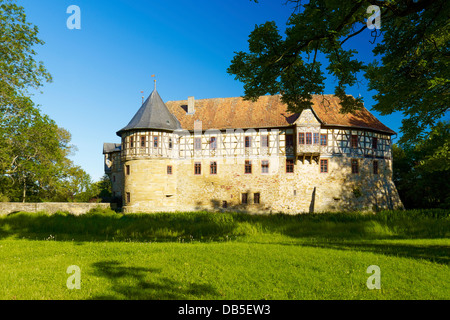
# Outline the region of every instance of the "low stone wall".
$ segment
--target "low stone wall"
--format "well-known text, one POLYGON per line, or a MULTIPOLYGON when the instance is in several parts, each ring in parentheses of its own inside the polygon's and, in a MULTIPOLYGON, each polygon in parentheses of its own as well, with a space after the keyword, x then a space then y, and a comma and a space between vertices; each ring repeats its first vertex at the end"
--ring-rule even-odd
POLYGON ((85 214, 91 210, 91 209, 99 207, 103 209, 116 209, 116 204, 112 203, 50 203, 52 202, 44 203, 26 203, 4 202, 0 202, 0 216, 9 214, 15 212, 46 212, 50 214, 54 214, 55 212, 60 211, 67 212, 76 215, 80 215, 85 214))

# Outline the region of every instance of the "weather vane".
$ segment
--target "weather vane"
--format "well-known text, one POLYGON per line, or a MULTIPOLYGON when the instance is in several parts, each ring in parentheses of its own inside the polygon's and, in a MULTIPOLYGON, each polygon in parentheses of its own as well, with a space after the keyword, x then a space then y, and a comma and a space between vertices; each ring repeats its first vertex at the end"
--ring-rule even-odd
MULTIPOLYGON (((154 79, 154 90, 156 90, 156 79, 154 79)), ((150 76, 153 78, 156 76, 154 74, 150 76)))

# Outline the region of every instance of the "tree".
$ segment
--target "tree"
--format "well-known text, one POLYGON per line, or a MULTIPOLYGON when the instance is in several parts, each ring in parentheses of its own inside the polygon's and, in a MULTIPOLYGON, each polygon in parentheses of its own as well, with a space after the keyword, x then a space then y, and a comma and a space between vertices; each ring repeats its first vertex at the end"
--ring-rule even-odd
POLYGON ((286 1, 295 4, 295 9, 288 21, 284 38, 274 22, 267 22, 256 27, 249 37, 249 52, 237 52, 227 72, 244 83, 245 99, 256 100, 260 95, 281 93, 283 102, 287 104, 288 110, 294 112, 300 112, 311 105, 312 94, 323 94, 325 76, 317 57, 319 53, 325 55, 326 70, 336 78, 335 95, 341 99, 341 112, 346 113, 359 109, 363 104, 363 98, 347 95, 348 88, 356 84, 362 72, 369 81, 369 88, 378 91, 374 97, 377 102, 372 108, 385 115, 398 111, 402 111, 405 117, 402 124, 402 143, 414 143, 422 140, 431 129, 448 111, 450 99, 449 48, 450 36, 448 14, 450 10, 450 2, 446 0, 356 0, 350 1, 330 0, 286 1), (368 26, 365 20, 369 15, 366 10, 372 5, 376 5, 380 10, 382 25, 381 30, 373 30, 373 38, 382 40, 372 49, 377 59, 369 64, 355 58, 355 48, 345 49, 349 44, 348 40, 365 30, 368 26))
POLYGON ((30 99, 28 91, 30 88, 37 89, 47 82, 52 80, 51 76, 46 70, 42 62, 35 61, 35 55, 34 46, 45 44, 38 37, 38 28, 27 21, 24 8, 16 5, 14 0, 0 0, 0 201, 8 200, 15 201, 87 201, 99 194, 97 188, 87 173, 80 166, 75 166, 68 157, 73 149, 70 143, 71 137, 68 131, 57 126, 55 122, 41 112, 30 99))
POLYGON ((42 86, 44 81, 52 81, 51 75, 46 70, 42 62, 35 61, 34 57, 36 53, 33 48, 36 45, 41 45, 45 43, 37 37, 38 31, 37 27, 26 21, 26 16, 23 7, 17 6, 14 0, 0 0, 0 113, 6 109, 14 109, 30 103, 27 90, 30 88, 38 88, 42 86))
POLYGON ((25 202, 28 197, 35 201, 50 200, 58 199, 62 201, 75 201, 91 189, 92 182, 88 174, 78 167, 73 165, 72 161, 68 158, 72 151, 73 147, 70 143, 71 137, 68 131, 57 126, 55 122, 46 115, 42 115, 39 109, 30 104, 14 110, 7 110, 0 114, 0 139, 2 147, 2 156, 0 160, 0 176, 4 185, 2 193, 16 201, 20 200, 25 202))
POLYGON ((446 208, 450 208, 450 144, 450 122, 438 122, 426 139, 415 144, 406 146, 393 145, 393 154, 394 164, 393 179, 402 200, 406 208, 428 208, 433 207, 446 208))

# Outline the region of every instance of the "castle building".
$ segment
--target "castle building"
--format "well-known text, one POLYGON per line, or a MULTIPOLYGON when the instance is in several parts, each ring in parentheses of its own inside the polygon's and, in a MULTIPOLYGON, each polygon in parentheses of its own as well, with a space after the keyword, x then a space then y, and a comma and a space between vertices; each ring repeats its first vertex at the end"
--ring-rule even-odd
POLYGON ((117 133, 122 143, 104 143, 103 150, 105 161, 105 172, 111 178, 113 196, 121 198, 124 212, 159 212, 205 210, 229 210, 262 213, 292 213, 390 209, 401 208, 402 204, 392 180, 392 152, 391 137, 396 133, 384 125, 365 108, 352 114, 340 114, 339 98, 332 95, 313 96, 313 106, 300 113, 288 113, 279 96, 262 96, 255 103, 241 98, 220 98, 196 100, 192 97, 182 101, 171 101, 164 103, 155 89, 127 125, 117 133))

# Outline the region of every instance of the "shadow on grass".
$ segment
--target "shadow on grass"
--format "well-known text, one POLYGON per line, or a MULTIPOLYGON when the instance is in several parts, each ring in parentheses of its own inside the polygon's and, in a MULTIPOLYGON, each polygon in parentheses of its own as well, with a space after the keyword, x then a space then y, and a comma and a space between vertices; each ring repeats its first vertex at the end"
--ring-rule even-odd
POLYGON ((417 259, 420 260, 426 260, 435 263, 447 265, 450 263, 449 246, 439 245, 420 245, 393 243, 376 243, 365 241, 360 242, 358 241, 333 241, 328 243, 322 242, 307 244, 301 244, 304 246, 308 246, 316 248, 323 248, 341 250, 359 251, 364 252, 369 252, 391 256, 417 259))
POLYGON ((212 286, 205 284, 190 284, 186 285, 168 278, 159 276, 160 269, 153 268, 133 267, 127 266, 115 260, 97 262, 93 264, 94 269, 94 275, 104 278, 110 283, 110 289, 115 293, 108 295, 96 296, 91 299, 96 300, 115 300, 119 299, 136 300, 174 300, 194 298, 201 298, 207 296, 215 296, 217 293, 212 286))

